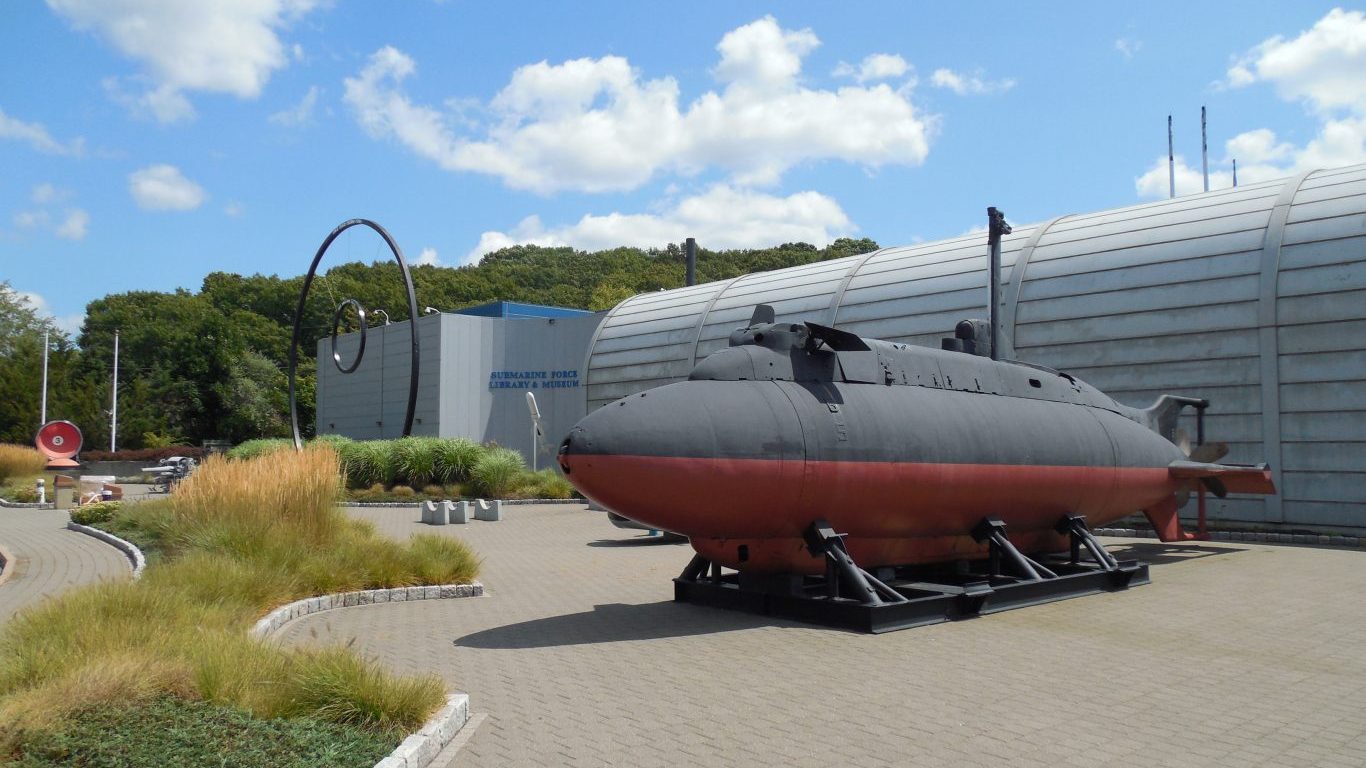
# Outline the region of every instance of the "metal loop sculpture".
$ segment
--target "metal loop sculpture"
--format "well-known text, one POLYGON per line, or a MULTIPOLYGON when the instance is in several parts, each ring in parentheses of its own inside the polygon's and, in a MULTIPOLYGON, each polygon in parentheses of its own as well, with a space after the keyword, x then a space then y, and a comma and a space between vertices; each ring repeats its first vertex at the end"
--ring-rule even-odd
MULTIPOLYGON (((420 364, 419 343, 415 325, 418 315, 415 291, 410 271, 398 245, 382 226, 368 219, 351 219, 337 226, 321 244, 306 274, 295 313, 289 357, 288 388, 292 436, 296 450, 301 450, 303 445, 298 420, 296 379, 298 359, 298 349, 307 297, 318 266, 329 247, 341 233, 354 226, 366 226, 378 233, 388 246, 399 266, 404 281, 409 312, 409 331, 411 347, 409 392, 402 436, 410 435, 414 419, 420 364)), ((359 366, 365 352, 366 312, 357 300, 347 298, 334 311, 331 335, 331 349, 334 363, 343 374, 354 372, 359 366), (347 305, 353 305, 357 311, 361 332, 361 339, 356 358, 349 367, 343 367, 335 344, 341 316, 347 305)))
POLYGON ((346 299, 339 304, 334 313, 330 339, 331 354, 334 364, 341 373, 350 374, 356 370, 364 356, 367 336, 366 311, 356 299, 346 299), (347 306, 353 306, 356 310, 360 332, 360 340, 355 359, 349 367, 342 367, 340 354, 337 350, 337 340, 342 314, 347 306))

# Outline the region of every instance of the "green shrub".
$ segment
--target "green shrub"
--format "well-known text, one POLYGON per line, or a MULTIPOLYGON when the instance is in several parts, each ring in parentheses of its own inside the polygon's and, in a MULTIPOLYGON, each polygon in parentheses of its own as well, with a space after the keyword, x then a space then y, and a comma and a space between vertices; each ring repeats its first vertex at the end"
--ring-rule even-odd
POLYGON ((436 446, 442 442, 438 438, 409 436, 393 441, 392 452, 395 474, 398 480, 415 487, 420 487, 431 483, 437 475, 436 446))
POLYGON ((355 441, 344 445, 340 453, 341 462, 345 472, 347 486, 355 488, 363 488, 378 484, 387 484, 393 481, 394 467, 392 441, 355 441))
POLYGON ((395 485, 389 490, 389 494, 393 497, 399 499, 409 499, 414 497, 418 494, 412 487, 404 485, 395 485))
POLYGON ((318 435, 310 441, 310 443, 322 443, 330 446, 340 454, 345 445, 355 442, 351 439, 341 435, 331 434, 318 435))
MULTIPOLYGON (((14 478, 0 490, 0 497, 10 502, 23 503, 32 503, 38 501, 38 494, 33 480, 14 478)), ((48 499, 52 498, 53 489, 49 486, 48 493, 48 499)))
POLYGON ((291 439, 277 438, 247 440, 226 452, 227 458, 241 460, 252 459, 292 447, 293 443, 291 439))
POLYGON ((539 499, 568 499, 572 497, 574 492, 573 486, 564 478, 552 469, 546 469, 538 472, 524 472, 519 482, 520 487, 518 493, 522 498, 539 499))
POLYGON ((480 445, 463 438, 442 439, 434 446, 436 467, 435 481, 444 484, 462 483, 468 480, 472 468, 485 451, 480 445))
POLYGON ((107 522, 114 517, 121 507, 121 502, 115 501, 106 501, 87 504, 74 508, 70 512, 70 517, 72 521, 82 525, 97 525, 107 522))
POLYGON ((515 489, 524 468, 524 460, 520 453, 506 448, 491 448, 476 462, 470 474, 471 490, 481 498, 504 498, 515 489))

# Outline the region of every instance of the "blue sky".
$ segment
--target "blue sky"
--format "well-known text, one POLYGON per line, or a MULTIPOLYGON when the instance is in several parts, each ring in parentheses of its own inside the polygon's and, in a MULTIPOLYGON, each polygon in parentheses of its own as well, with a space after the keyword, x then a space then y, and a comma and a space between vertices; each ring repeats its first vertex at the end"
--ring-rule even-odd
MULTIPOLYGON (((196 288, 209 271, 299 275, 327 231, 346 218, 365 216, 386 225, 411 259, 456 266, 512 242, 565 243, 582 248, 661 245, 693 236, 710 248, 867 236, 886 246, 956 236, 982 224, 986 205, 997 205, 1018 224, 1167 195, 1165 116, 1175 115, 1181 193, 1200 189, 1199 108, 1209 106, 1212 186, 1227 186, 1230 157, 1238 157, 1240 182, 1366 161, 1366 21, 1360 9, 1308 2, 964 4, 890 3, 318 2, 314 0, 52 0, 7 3, 0 39, 0 275, 68 328, 78 327, 85 303, 111 291, 196 288)), ((376 239, 358 235, 339 243, 329 260, 385 258, 376 239)))

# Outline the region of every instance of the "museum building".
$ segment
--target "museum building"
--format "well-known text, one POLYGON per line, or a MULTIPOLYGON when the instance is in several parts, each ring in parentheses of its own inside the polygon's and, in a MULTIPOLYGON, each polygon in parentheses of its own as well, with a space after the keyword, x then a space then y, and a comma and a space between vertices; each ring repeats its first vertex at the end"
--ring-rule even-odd
MULTIPOLYGON (((1280 495, 1210 500, 1213 521, 1366 531, 1366 164, 1103 211, 1061 216, 1039 224, 1017 225, 1002 247, 1002 356, 1068 371, 1130 406, 1147 406, 1163 392, 1208 398, 1207 438, 1229 444, 1228 462, 1270 462, 1280 495)), ((415 433, 490 439, 523 451, 530 441, 524 391, 537 392, 552 444, 588 411, 626 395, 685 378, 696 363, 726 344, 729 333, 746 322, 758 302, 773 305, 779 321, 813 321, 874 338, 937 347, 961 319, 985 316, 986 235, 973 235, 635 296, 604 314, 520 318, 446 314, 418 319, 423 359, 415 433)), ((319 345, 318 432, 363 437, 397 436, 407 397, 407 330, 396 322, 380 334, 390 351, 360 367, 369 377, 345 382, 332 365, 326 338, 319 345)))

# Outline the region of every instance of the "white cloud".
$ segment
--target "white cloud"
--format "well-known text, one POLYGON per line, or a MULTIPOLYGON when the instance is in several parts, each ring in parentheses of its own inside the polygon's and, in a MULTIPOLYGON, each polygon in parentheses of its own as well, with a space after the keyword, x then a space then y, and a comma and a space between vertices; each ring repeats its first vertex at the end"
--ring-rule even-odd
POLYGON ((895 54, 871 54, 863 59, 861 63, 857 68, 845 62, 841 62, 831 74, 838 77, 852 77, 861 83, 865 82, 897 78, 906 74, 911 68, 904 58, 895 54))
POLYGON ((60 238, 76 241, 83 240, 86 235, 90 217, 87 212, 78 208, 68 210, 62 223, 56 228, 55 233, 60 238))
POLYGON ((133 100, 165 123, 191 117, 194 110, 182 93, 189 91, 220 92, 251 100, 257 97, 273 72, 287 65, 289 56, 277 33, 317 5, 317 0, 199 0, 190 4, 160 0, 46 0, 50 8, 79 30, 93 32, 126 56, 142 63, 149 88, 133 100))
POLYGON ((424 247, 421 251, 414 265, 420 265, 439 266, 441 265, 437 251, 431 247, 424 247))
POLYGON ((62 316, 55 316, 49 304, 43 296, 35 292, 25 291, 16 291, 21 300, 26 301, 38 316, 44 318, 50 318, 57 327, 68 334, 74 336, 78 334, 84 319, 84 313, 62 316))
POLYGON ((43 205, 68 199, 71 197, 71 191, 57 187, 50 183, 45 182, 35 186, 31 192, 30 198, 32 202, 39 205, 43 205))
POLYGON ((45 211, 39 210, 37 211, 22 211, 15 214, 13 218, 15 226, 21 229, 32 229, 46 226, 49 220, 49 214, 45 211))
MULTIPOLYGON (((1135 186, 1140 196, 1158 198, 1169 196, 1170 180, 1167 158, 1164 154, 1144 174, 1135 179, 1135 186)), ((1184 156, 1176 155, 1175 160, 1175 187, 1177 196, 1203 192, 1203 176, 1200 168, 1195 168, 1187 164, 1184 156)), ((1210 174, 1210 188, 1215 189, 1231 186, 1231 172, 1213 169, 1210 174)), ((1245 169, 1240 166, 1240 183, 1250 183, 1261 179, 1248 177, 1245 169)))
POLYGON ((720 168, 741 184, 774 184, 791 166, 808 161, 837 160, 874 168, 889 164, 916 165, 925 160, 936 119, 919 114, 910 101, 910 87, 895 90, 885 84, 817 91, 800 84, 802 58, 820 43, 810 30, 784 31, 770 16, 726 33, 717 47, 721 59, 712 72, 722 85, 682 107, 677 82, 669 76, 647 81, 621 56, 527 65, 516 70, 505 88, 477 112, 483 117, 464 135, 453 127, 465 116, 412 101, 401 85, 416 73, 416 62, 393 46, 379 49, 355 77, 345 79, 345 100, 366 132, 375 138, 390 138, 446 170, 492 174, 511 187, 545 193, 568 189, 592 192, 635 189, 661 172, 695 175, 708 168, 720 168))
POLYGON ((1132 38, 1121 38, 1114 41, 1114 46, 1115 50, 1122 54, 1125 59, 1131 59, 1143 49, 1143 41, 1132 38))
POLYGON ((225 215, 235 218, 240 216, 245 213, 246 208, 244 204, 239 201, 230 201, 224 206, 223 211, 225 215))
POLYGON ((1282 98, 1289 101, 1302 101, 1321 113, 1343 108, 1366 116, 1366 13, 1334 8, 1310 29, 1291 40, 1278 36, 1267 39, 1239 58, 1227 73, 1227 84, 1233 87, 1245 87, 1258 82, 1271 83, 1282 98))
POLYGON ((536 215, 527 217, 510 231, 483 232, 477 246, 466 256, 466 263, 475 262, 486 253, 516 244, 566 245, 590 251, 622 245, 654 248, 692 236, 710 248, 758 247, 800 241, 822 246, 856 229, 835 199, 809 190, 781 197, 719 184, 696 196, 685 198, 655 213, 586 215, 573 224, 547 229, 536 215))
POLYGON ((81 155, 84 150, 84 140, 78 137, 65 144, 54 139, 42 124, 23 121, 7 115, 0 109, 0 139, 11 139, 25 142, 38 151, 50 154, 63 155, 81 155))
MULTIPOLYGON (((1225 87, 1239 88, 1261 83, 1270 84, 1283 100, 1302 103, 1321 121, 1318 134, 1302 146, 1279 140, 1273 131, 1263 128, 1244 132, 1225 142, 1225 157, 1215 163, 1221 170, 1211 172, 1210 189, 1231 186, 1231 161, 1237 159, 1239 183, 1279 178, 1311 169, 1338 167, 1366 162, 1366 13, 1332 9, 1310 29, 1289 40, 1281 36, 1269 38, 1239 57, 1226 73, 1225 87)), ((1168 194, 1166 157, 1161 157, 1134 182, 1139 196, 1162 197, 1168 194)), ((1177 159, 1177 194, 1185 194, 1202 190, 1201 173, 1177 159)))
POLYGON ((321 93, 321 89, 317 86, 311 86, 299 103, 285 110, 272 114, 269 118, 270 122, 286 127, 297 127, 306 125, 312 122, 313 113, 321 93))
POLYGON ((1016 84, 1015 80, 1009 78, 993 81, 983 79, 981 69, 971 74, 955 72, 946 68, 935 69, 931 77, 931 84, 936 87, 949 89, 960 95, 971 95, 1003 93, 1013 88, 1016 84))
POLYGON ((141 169, 129 175, 129 189, 138 205, 145 210, 191 210, 200 206, 208 197, 202 187, 186 178, 177 167, 167 164, 158 164, 141 169))

